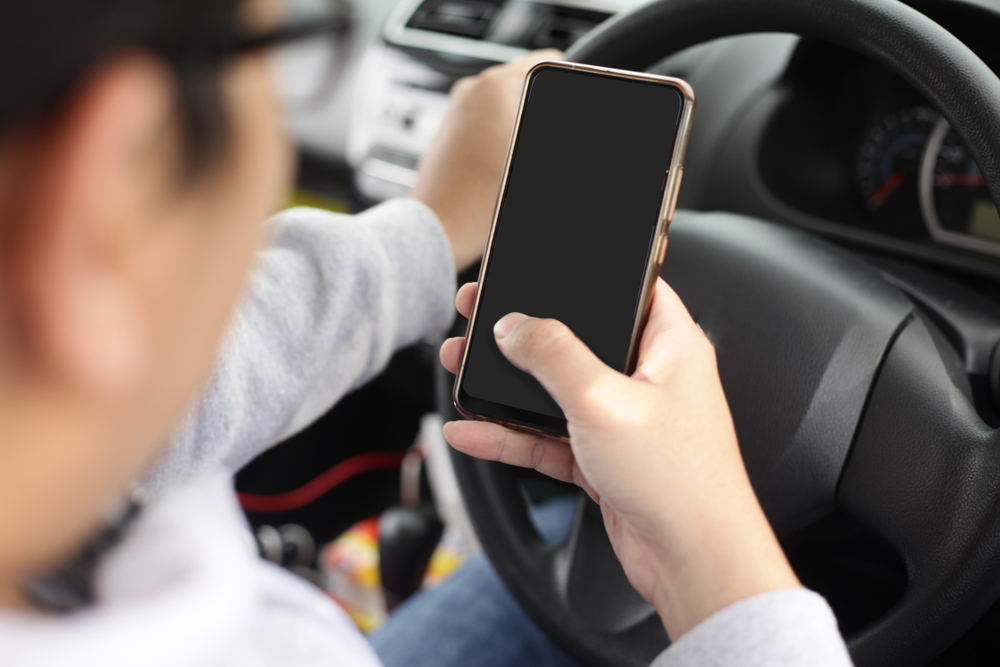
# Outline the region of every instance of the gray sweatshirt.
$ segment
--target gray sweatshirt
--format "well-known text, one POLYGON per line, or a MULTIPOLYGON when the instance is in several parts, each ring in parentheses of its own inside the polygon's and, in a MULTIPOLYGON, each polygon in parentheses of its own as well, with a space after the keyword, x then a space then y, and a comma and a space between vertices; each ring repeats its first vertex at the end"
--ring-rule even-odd
MULTIPOLYGON (((380 372, 396 349, 443 334, 453 318, 455 274, 448 241, 433 212, 415 200, 393 200, 352 218, 304 208, 287 211, 274 218, 272 244, 263 251, 247 292, 228 333, 205 391, 177 432, 168 451, 143 483, 153 500, 124 541, 101 563, 96 581, 97 605, 67 618, 0 612, 0 641, 6 665, 147 665, 301 667, 308 665, 378 666, 377 658, 344 614, 317 590, 256 556, 232 493, 230 475, 262 451, 308 425, 346 394, 380 372)), ((802 589, 766 593, 732 605, 697 626, 656 659, 654 667, 798 667, 804 665, 843 667, 851 664, 830 609, 820 596, 802 589)))
POLYGON ((397 349, 444 334, 454 318, 455 271, 449 242, 432 210, 413 199, 396 199, 352 217, 308 208, 289 209, 270 221, 273 236, 269 247, 262 252, 248 289, 223 344, 212 377, 198 403, 177 432, 166 455, 146 481, 147 489, 155 493, 177 482, 221 469, 233 473, 266 449, 304 428, 331 408, 341 397, 379 374, 397 349))

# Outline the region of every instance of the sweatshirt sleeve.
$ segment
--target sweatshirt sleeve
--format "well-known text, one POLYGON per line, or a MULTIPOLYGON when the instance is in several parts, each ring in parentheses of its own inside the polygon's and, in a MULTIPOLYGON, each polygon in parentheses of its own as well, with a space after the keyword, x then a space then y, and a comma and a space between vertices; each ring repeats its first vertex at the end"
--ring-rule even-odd
POLYGON ((763 593, 735 603, 711 616, 684 635, 655 659, 650 667, 802 667, 853 667, 832 611, 823 597, 804 588, 797 588, 763 593))
POLYGON ((397 349, 444 333, 454 318, 455 269, 448 240, 435 214, 423 204, 413 199, 395 199, 353 217, 314 209, 295 207, 272 218, 272 243, 262 251, 248 288, 225 337, 206 388, 173 437, 170 447, 142 484, 144 492, 155 493, 165 487, 212 470, 236 471, 259 453, 304 428, 332 407, 340 398, 380 372, 397 349))

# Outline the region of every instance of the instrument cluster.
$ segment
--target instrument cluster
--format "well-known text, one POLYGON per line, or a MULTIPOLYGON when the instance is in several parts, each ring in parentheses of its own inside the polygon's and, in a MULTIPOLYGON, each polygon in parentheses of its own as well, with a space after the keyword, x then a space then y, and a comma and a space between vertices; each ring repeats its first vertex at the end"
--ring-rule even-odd
MULTIPOLYGON (((765 189, 780 205, 779 217, 854 244, 882 249, 1000 278, 1000 215, 968 146, 940 112, 909 83, 883 66, 831 44, 803 39, 797 46, 780 81, 762 104, 770 105, 756 153, 758 172, 765 189)), ((1000 28, 1000 8, 995 14, 952 14, 944 24, 997 69, 1000 53, 993 40, 960 30, 965 25, 1000 28)))
POLYGON ((855 163, 857 192, 861 204, 867 211, 872 224, 883 228, 918 220, 922 223, 931 239, 939 243, 1000 256, 1000 217, 982 176, 967 146, 941 115, 929 106, 904 106, 889 113, 867 129, 860 139, 855 163))

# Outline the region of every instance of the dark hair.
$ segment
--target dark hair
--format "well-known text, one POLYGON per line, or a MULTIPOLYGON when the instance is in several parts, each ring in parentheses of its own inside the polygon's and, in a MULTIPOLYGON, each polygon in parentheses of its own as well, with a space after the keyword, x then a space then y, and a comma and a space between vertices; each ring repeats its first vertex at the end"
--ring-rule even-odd
POLYGON ((237 0, 0 0, 0 133, 25 120, 54 111, 79 82, 100 62, 115 53, 137 48, 160 56, 175 73, 177 101, 190 167, 202 167, 224 146, 227 125, 218 81, 227 46, 238 37, 237 0))

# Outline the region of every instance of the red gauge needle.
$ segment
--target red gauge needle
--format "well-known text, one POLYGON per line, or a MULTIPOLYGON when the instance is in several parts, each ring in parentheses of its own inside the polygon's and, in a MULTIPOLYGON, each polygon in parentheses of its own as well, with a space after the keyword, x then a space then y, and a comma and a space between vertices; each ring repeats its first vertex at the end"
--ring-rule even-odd
POLYGON ((934 182, 935 186, 985 186, 985 179, 981 173, 939 173, 935 175, 934 182))
POLYGON ((868 205, 872 210, 876 210, 881 207, 884 203, 906 180, 906 173, 902 169, 898 169, 882 182, 874 192, 868 199, 868 205))

